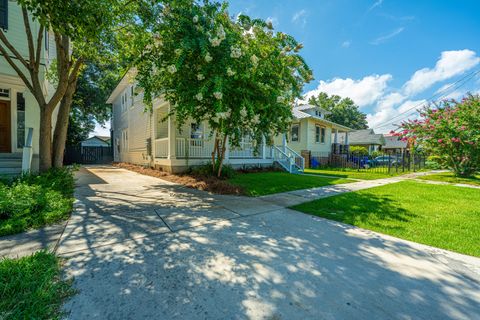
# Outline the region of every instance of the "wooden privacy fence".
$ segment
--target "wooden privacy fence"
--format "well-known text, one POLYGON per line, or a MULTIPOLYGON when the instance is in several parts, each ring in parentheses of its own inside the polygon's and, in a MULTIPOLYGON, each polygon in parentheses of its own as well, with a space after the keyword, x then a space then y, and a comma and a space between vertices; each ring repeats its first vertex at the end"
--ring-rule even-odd
POLYGON ((112 147, 92 146, 67 146, 65 150, 64 163, 65 165, 74 164, 107 164, 113 162, 113 151, 112 147))

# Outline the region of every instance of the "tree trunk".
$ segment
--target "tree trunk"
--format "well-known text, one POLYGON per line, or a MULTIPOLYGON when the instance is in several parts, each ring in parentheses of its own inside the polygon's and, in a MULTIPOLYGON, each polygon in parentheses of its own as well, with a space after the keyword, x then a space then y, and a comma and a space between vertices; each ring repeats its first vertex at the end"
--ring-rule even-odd
POLYGON ((52 111, 46 106, 42 106, 40 109, 40 119, 39 142, 39 169, 41 173, 50 169, 52 165, 52 111))
POLYGON ((69 120, 69 116, 73 99, 74 94, 76 89, 77 77, 75 77, 74 83, 70 83, 64 96, 60 103, 58 115, 53 138, 53 165, 55 168, 59 168, 63 166, 63 161, 68 128, 69 120))
POLYGON ((227 135, 225 135, 222 142, 222 147, 221 152, 219 152, 218 166, 218 170, 217 177, 220 178, 221 176, 222 169, 224 157, 225 157, 226 147, 227 135))

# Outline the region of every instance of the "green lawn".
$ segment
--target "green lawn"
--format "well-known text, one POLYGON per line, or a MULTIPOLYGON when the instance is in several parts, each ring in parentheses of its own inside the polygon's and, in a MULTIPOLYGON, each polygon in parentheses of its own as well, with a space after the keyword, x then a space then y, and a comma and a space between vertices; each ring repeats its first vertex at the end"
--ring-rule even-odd
POLYGON ((252 196, 258 196, 295 190, 304 189, 329 185, 353 182, 353 180, 348 180, 340 178, 333 178, 318 177, 296 174, 291 174, 283 172, 262 172, 258 173, 249 173, 239 174, 228 180, 231 184, 236 185, 244 189, 247 195, 252 196))
POLYGON ((296 206, 292 209, 391 235, 401 238, 474 256, 480 256, 480 190, 444 185, 429 185, 412 181, 405 181, 397 183, 322 199, 296 206))
POLYGON ((441 173, 435 174, 419 177, 419 179, 426 180, 438 181, 445 182, 461 184, 467 184, 480 186, 480 174, 470 178, 465 178, 455 177, 453 173, 449 172, 443 172, 445 173, 441 173))
POLYGON ((0 260, 0 319, 56 319, 60 318, 61 314, 60 310, 62 302, 65 298, 73 294, 70 283, 62 280, 59 259, 52 254, 41 251, 33 255, 19 259, 6 259, 0 260))
POLYGON ((305 169, 304 172, 310 174, 315 174, 322 175, 339 177, 344 178, 349 178, 367 180, 372 180, 391 177, 396 176, 403 174, 402 172, 396 173, 390 173, 392 174, 385 173, 366 171, 360 171, 353 169, 337 170, 329 169, 331 170, 319 169, 305 169))
POLYGON ((34 174, 24 175, 10 182, 5 183, 0 181, 0 236, 18 233, 25 231, 32 228, 38 228, 67 219, 72 209, 73 201, 74 181, 72 168, 64 168, 62 169, 53 169, 42 174, 34 174))

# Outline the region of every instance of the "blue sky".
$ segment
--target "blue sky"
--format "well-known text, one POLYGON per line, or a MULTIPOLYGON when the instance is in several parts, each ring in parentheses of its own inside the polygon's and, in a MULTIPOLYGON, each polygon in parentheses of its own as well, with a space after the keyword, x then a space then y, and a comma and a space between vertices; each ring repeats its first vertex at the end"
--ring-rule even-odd
POLYGON ((431 98, 459 98, 467 92, 480 92, 480 74, 468 78, 473 72, 480 69, 480 0, 286 0, 230 0, 230 11, 233 16, 241 12, 250 16, 271 20, 276 30, 288 33, 304 44, 302 54, 314 72, 315 80, 305 86, 305 94, 314 94, 320 91, 352 98, 368 116, 369 125, 380 132, 387 132, 407 116, 414 117, 413 111, 431 98), (464 77, 466 83, 460 87, 463 81, 451 86, 464 77), (411 109, 404 115, 398 115, 411 109))
MULTIPOLYGON (((304 44, 303 55, 314 72, 315 80, 305 86, 305 93, 313 90, 339 94, 353 98, 369 116, 369 122, 373 128, 388 123, 389 119, 431 97, 435 92, 480 69, 480 1, 456 0, 417 1, 409 0, 285 0, 281 1, 249 0, 231 0, 230 5, 231 14, 242 12, 251 16, 271 20, 277 30, 288 33, 304 44)), ((453 86, 434 97, 447 96, 456 98, 468 91, 476 92, 480 90, 480 78, 478 74, 460 88, 453 86)), ((378 127, 378 131, 386 131, 393 126, 378 127)))

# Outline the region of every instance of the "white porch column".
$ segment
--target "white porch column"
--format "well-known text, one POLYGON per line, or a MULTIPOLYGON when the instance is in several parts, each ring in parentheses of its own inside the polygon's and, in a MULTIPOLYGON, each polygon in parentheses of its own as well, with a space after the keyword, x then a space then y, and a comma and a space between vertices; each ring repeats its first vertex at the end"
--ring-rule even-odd
POLYGON ((229 153, 230 149, 229 144, 229 138, 227 138, 226 141, 225 150, 225 154, 224 159, 227 163, 229 159, 229 153))
POLYGON ((267 155, 266 154, 267 149, 266 148, 266 141, 265 136, 262 136, 262 159, 266 159, 267 155))
POLYGON ((349 143, 349 133, 347 130, 345 133, 345 145, 347 145, 348 147, 349 143))
POLYGON ((168 159, 175 159, 176 157, 176 130, 174 122, 173 116, 169 116, 168 121, 168 159))
POLYGON ((286 153, 286 149, 287 143, 286 133, 283 134, 282 144, 283 148, 283 152, 286 153))
POLYGON ((337 144, 338 142, 338 129, 335 129, 334 132, 334 144, 337 144))

